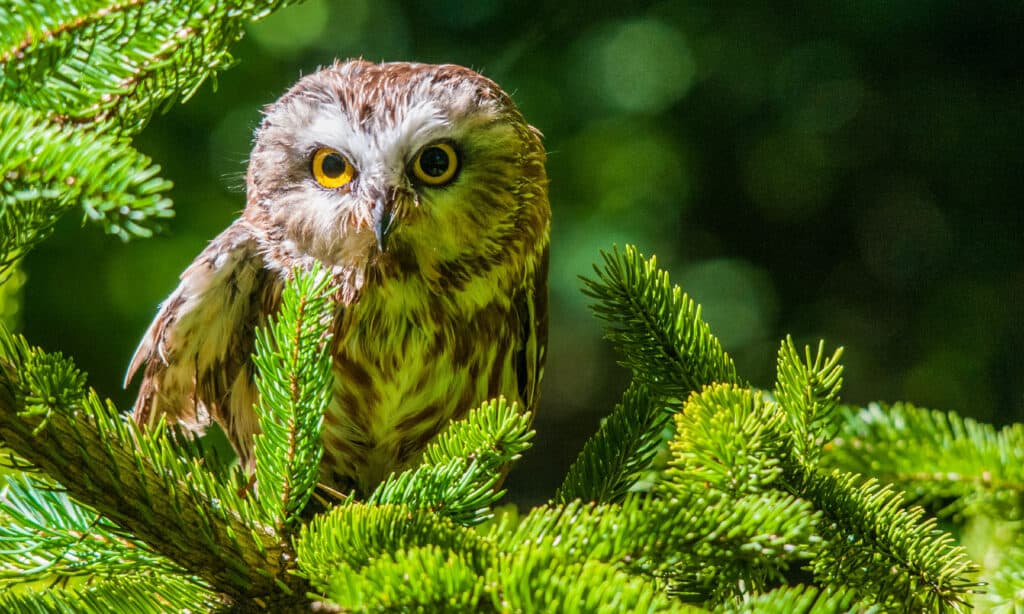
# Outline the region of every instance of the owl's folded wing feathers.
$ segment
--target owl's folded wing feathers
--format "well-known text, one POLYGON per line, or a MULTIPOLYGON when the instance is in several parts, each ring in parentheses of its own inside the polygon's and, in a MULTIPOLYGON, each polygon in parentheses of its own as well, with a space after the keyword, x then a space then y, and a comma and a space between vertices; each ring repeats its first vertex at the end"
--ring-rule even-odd
POLYGON ((539 398, 539 388, 545 363, 548 334, 548 291, 547 282, 549 253, 546 247, 542 253, 537 269, 532 277, 532 283, 527 286, 524 293, 518 295, 514 302, 520 326, 520 333, 517 344, 514 366, 518 380, 519 396, 526 409, 532 412, 536 411, 539 398))
POLYGON ((168 421, 200 433, 214 420, 220 423, 236 447, 243 449, 257 426, 252 406, 256 395, 250 371, 254 327, 262 323, 262 314, 272 312, 278 290, 271 273, 264 268, 252 232, 244 220, 239 220, 215 238, 184 272, 179 285, 161 306, 158 314, 144 335, 127 371, 125 386, 141 368, 143 377, 133 414, 135 421, 142 426, 153 425, 165 414, 168 421))

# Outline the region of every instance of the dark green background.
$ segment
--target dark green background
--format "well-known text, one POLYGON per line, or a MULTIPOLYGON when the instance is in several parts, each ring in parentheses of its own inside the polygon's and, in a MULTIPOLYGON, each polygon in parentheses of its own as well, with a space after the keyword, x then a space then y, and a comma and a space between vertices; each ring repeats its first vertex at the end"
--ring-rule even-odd
POLYGON ((1020 208, 1024 85, 1021 3, 853 0, 776 2, 755 9, 738 2, 572 2, 540 7, 536 3, 489 1, 407 3, 355 0, 343 2, 314 1, 282 11, 254 28, 235 49, 239 64, 188 102, 155 119, 137 141, 173 181, 177 215, 161 238, 124 245, 66 218, 56 235, 28 258, 23 325, 33 342, 74 355, 99 390, 128 408, 132 394, 121 390, 120 378, 139 336, 185 266, 242 209, 244 162, 259 111, 301 75, 338 57, 460 63, 480 70, 510 90, 529 120, 546 134, 553 211, 551 337, 536 445, 508 480, 514 497, 523 502, 547 498, 582 443, 616 401, 626 379, 586 308, 577 279, 612 243, 635 243, 672 272, 673 279, 704 305, 704 315, 753 384, 770 386, 778 340, 788 332, 801 344, 823 339, 846 348, 846 402, 904 399, 1001 423, 1024 420, 1021 380, 1024 211, 1020 208))

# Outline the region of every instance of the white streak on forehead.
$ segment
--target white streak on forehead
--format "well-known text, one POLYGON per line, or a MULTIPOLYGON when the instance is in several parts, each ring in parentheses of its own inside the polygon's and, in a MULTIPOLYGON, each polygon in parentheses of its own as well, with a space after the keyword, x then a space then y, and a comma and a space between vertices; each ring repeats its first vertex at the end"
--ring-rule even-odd
POLYGON ((476 100, 475 89, 467 83, 457 87, 439 86, 426 79, 415 79, 412 83, 400 84, 393 83, 371 90, 365 89, 356 77, 347 76, 354 93, 344 104, 333 87, 318 88, 317 97, 296 96, 271 112, 270 118, 274 125, 292 135, 295 151, 306 152, 323 145, 335 148, 351 157, 357 167, 383 165, 396 172, 404 168, 410 157, 423 146, 444 138, 458 139, 458 126, 463 119, 478 112, 488 116, 497 111, 493 104, 476 100), (360 124, 355 114, 368 103, 375 111, 360 124))
POLYGON ((292 112, 274 115, 275 125, 295 136, 295 150, 302 152, 321 146, 333 147, 351 157, 357 166, 361 164, 383 163, 392 167, 404 167, 406 159, 429 142, 453 136, 451 121, 436 101, 420 99, 411 104, 401 103, 392 117, 379 103, 377 113, 362 124, 338 103, 327 105, 304 100, 292 101, 292 112))

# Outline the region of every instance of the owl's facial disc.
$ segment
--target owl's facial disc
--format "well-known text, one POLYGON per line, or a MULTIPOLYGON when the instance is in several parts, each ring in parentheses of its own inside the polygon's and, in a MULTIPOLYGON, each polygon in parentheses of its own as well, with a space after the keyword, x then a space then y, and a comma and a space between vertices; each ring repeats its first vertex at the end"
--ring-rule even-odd
POLYGON ((377 65, 356 61, 331 66, 304 78, 269 108, 258 131, 247 178, 248 194, 247 218, 267 229, 268 254, 282 253, 291 259, 316 259, 330 266, 361 270, 376 269, 380 279, 399 274, 417 274, 430 281, 449 277, 457 262, 481 263, 481 267, 492 266, 522 246, 509 240, 545 209, 532 207, 544 193, 543 147, 509 100, 494 83, 465 68, 398 63, 377 65))

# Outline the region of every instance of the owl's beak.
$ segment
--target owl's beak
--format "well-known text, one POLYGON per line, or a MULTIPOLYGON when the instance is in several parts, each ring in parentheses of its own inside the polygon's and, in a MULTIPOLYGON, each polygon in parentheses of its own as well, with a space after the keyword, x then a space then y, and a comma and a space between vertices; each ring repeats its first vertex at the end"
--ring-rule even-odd
POLYGON ((374 199, 374 203, 371 219, 379 250, 385 252, 387 245, 387 240, 392 228, 393 216, 394 200, 383 196, 379 196, 374 199))

